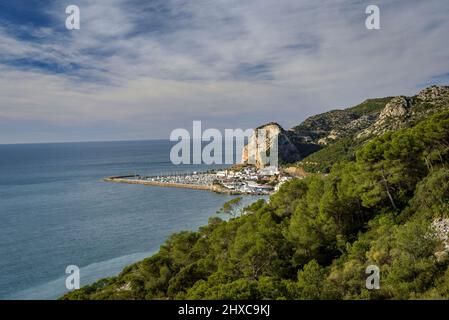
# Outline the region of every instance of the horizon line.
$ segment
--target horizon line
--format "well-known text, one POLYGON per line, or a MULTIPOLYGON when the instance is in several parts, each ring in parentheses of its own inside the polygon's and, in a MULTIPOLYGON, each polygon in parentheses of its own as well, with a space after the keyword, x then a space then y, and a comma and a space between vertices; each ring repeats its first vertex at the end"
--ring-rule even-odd
MULTIPOLYGON (((24 142, 4 143, 0 143, 0 146, 23 145, 47 144, 65 144, 74 143, 72 144, 79 143, 101 143, 124 142, 133 142, 156 141, 165 141, 178 142, 176 141, 171 141, 170 138, 149 138, 147 139, 133 139, 99 140, 92 140, 70 141, 54 141, 24 142)), ((208 140, 201 140, 204 142, 211 142, 208 140)), ((232 138, 233 140, 237 137, 233 136, 232 138)), ((195 140, 197 139, 190 138, 190 140, 195 140)), ((226 137, 224 137, 225 139, 226 141, 226 137)))
POLYGON ((165 140, 169 141, 169 139, 161 138, 151 138, 147 139, 129 139, 97 140, 93 140, 61 141, 50 141, 28 142, 21 142, 5 143, 1 143, 0 141, 0 146, 5 145, 21 145, 42 144, 55 144, 76 143, 98 143, 119 142, 129 142, 150 141, 161 141, 165 140))

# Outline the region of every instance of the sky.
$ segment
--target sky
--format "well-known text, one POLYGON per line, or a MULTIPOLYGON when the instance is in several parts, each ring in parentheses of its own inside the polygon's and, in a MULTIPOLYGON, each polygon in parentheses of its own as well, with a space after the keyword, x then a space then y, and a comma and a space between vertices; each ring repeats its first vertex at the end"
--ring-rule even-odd
POLYGON ((412 95, 430 84, 449 84, 449 1, 445 0, 206 0, 69 0, 15 0, 0 2, 0 143, 15 143, 160 139, 168 139, 172 130, 182 127, 192 132, 192 121, 201 120, 204 128, 231 129, 256 127, 267 122, 276 121, 286 128, 293 127, 309 116, 333 109, 352 106, 368 98, 401 95, 412 95), (70 5, 78 5, 81 15, 81 30, 67 30, 65 8, 70 5), (369 30, 365 27, 366 7, 372 3, 380 8, 380 30, 369 30))

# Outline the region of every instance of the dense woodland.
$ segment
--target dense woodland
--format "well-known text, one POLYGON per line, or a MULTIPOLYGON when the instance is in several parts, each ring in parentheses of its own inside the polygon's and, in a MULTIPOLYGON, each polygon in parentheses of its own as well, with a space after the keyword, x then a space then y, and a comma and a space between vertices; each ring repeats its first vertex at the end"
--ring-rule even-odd
POLYGON ((267 202, 260 200, 244 210, 238 217, 225 218, 222 213, 233 212, 232 208, 238 201, 227 204, 221 214, 210 218, 209 223, 195 232, 183 232, 172 235, 154 256, 128 267, 117 277, 102 280, 66 295, 62 299, 382 299, 449 298, 449 260, 442 241, 432 229, 432 221, 449 215, 449 112, 445 111, 418 123, 412 127, 384 134, 362 145, 354 147, 342 139, 339 154, 330 160, 328 174, 319 173, 313 174, 302 180, 296 179, 286 183, 267 202), (365 288, 366 275, 365 270, 368 265, 377 265, 380 269, 380 290, 369 290, 365 288))

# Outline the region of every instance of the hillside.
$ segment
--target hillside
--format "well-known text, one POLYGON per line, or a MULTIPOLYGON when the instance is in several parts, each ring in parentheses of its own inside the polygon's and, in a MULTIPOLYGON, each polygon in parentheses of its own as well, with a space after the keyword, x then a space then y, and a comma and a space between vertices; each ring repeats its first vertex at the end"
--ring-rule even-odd
MULTIPOLYGON (((260 127, 266 129, 275 126, 275 132, 279 137, 279 158, 282 165, 295 163, 310 172, 328 172, 332 164, 341 159, 349 159, 354 157, 353 150, 367 141, 388 131, 392 131, 412 126, 421 120, 433 114, 449 108, 449 86, 432 86, 423 90, 413 97, 398 96, 366 100, 360 104, 343 110, 334 110, 313 116, 308 118, 300 124, 288 130, 283 129, 280 125, 271 123, 260 127)), ((249 143, 246 149, 257 150, 254 141, 249 143)))
POLYGON ((449 109, 449 87, 441 86, 432 86, 423 90, 415 96, 411 97, 399 97, 369 100, 357 106, 347 109, 350 112, 366 112, 360 117, 367 116, 371 117, 370 124, 359 130, 339 130, 337 134, 333 133, 332 137, 338 137, 335 139, 324 138, 327 146, 321 150, 306 157, 296 164, 302 167, 309 172, 328 172, 333 164, 341 160, 355 158, 354 148, 362 145, 367 141, 386 132, 400 129, 410 127, 425 118, 440 111, 449 109))
MULTIPOLYGON (((163 245, 157 254, 126 268, 116 277, 101 280, 96 283, 65 295, 62 299, 449 299, 449 115, 446 88, 432 87, 411 98, 391 99, 382 109, 380 100, 375 100, 378 107, 368 103, 354 108, 346 114, 338 113, 344 121, 354 122, 352 114, 376 117, 371 124, 351 134, 362 143, 353 144, 351 136, 339 138, 320 152, 338 147, 340 156, 329 162, 328 174, 313 174, 301 180, 295 179, 286 183, 267 202, 259 201, 247 208, 241 216, 227 221, 217 216, 210 218, 209 224, 195 232, 187 231, 172 235, 163 245), (366 267, 373 264, 381 270, 380 289, 371 291, 365 287, 366 267), (392 118, 399 121, 384 121, 392 118)), ((335 130, 336 123, 314 119, 295 129, 300 132, 313 129, 317 135, 314 139, 323 139, 326 130, 335 130)))

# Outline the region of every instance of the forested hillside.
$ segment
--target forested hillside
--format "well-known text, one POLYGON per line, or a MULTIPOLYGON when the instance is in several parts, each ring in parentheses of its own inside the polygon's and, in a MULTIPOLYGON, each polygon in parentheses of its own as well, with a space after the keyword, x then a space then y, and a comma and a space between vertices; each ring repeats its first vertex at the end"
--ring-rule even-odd
POLYGON ((319 133, 315 138, 314 143, 322 146, 321 150, 308 155, 296 164, 309 172, 318 172, 325 173, 329 172, 333 164, 340 161, 355 159, 355 149, 362 146, 368 141, 386 132, 412 127, 430 116, 449 109, 449 86, 431 86, 422 90, 418 94, 411 97, 402 96, 374 99, 369 99, 359 105, 342 110, 333 111, 311 117, 292 130, 304 135, 319 133))
POLYGON ((260 201, 253 204, 239 217, 227 221, 214 217, 196 232, 181 232, 170 237, 156 255, 128 267, 117 277, 106 279, 68 294, 62 299, 386 299, 449 298, 449 265, 447 235, 449 212, 449 111, 445 111, 403 129, 387 132, 359 146, 339 146, 340 157, 331 163, 328 174, 313 174, 304 179, 287 182, 267 203, 260 201), (368 264, 380 267, 380 290, 367 290, 365 284, 367 275, 365 271, 368 264))

